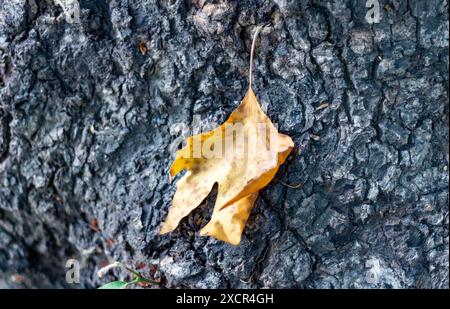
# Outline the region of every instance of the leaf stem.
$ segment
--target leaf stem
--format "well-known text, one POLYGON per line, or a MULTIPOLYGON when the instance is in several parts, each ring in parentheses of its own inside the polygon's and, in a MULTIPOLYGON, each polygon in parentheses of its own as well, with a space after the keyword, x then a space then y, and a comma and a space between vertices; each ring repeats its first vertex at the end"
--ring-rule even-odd
POLYGON ((250 54, 250 58, 249 77, 249 89, 252 89, 252 79, 253 63, 253 59, 255 43, 260 31, 264 25, 259 25, 261 26, 257 26, 253 37, 250 54))

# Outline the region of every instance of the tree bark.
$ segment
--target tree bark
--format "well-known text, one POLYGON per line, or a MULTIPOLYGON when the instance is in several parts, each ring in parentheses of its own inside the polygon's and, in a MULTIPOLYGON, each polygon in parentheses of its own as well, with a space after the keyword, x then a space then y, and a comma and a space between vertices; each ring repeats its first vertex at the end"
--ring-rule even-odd
POLYGON ((6 0, 0 2, 0 287, 60 287, 93 288, 116 278, 125 279, 127 274, 117 269, 100 279, 95 272, 110 261, 120 261, 150 277, 161 281, 161 287, 236 288, 276 287, 297 288, 448 288, 449 249, 448 194, 448 1, 380 1, 380 22, 368 23, 365 1, 235 1, 69 0, 6 0), (252 35, 257 24, 270 23, 262 31, 255 50, 253 86, 258 99, 280 131, 293 137, 296 147, 271 184, 261 191, 239 247, 197 235, 200 228, 208 221, 214 201, 210 197, 170 235, 159 236, 158 231, 170 205, 176 185, 168 181, 168 169, 173 158, 173 142, 183 134, 175 129, 194 125, 198 116, 202 125, 220 124, 237 106, 248 86, 248 63, 252 35), (66 260, 77 259, 81 264, 80 284, 66 283, 66 260), (291 188, 282 184, 301 184, 301 188, 291 188))

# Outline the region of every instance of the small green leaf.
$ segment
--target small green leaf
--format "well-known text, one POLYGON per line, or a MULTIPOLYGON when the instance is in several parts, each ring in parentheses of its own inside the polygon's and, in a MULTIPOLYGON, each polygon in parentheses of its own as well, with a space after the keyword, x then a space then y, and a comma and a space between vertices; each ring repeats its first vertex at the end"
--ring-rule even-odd
POLYGON ((129 282, 121 281, 112 281, 114 282, 110 282, 98 288, 99 289, 125 289, 127 287, 128 283, 129 282))

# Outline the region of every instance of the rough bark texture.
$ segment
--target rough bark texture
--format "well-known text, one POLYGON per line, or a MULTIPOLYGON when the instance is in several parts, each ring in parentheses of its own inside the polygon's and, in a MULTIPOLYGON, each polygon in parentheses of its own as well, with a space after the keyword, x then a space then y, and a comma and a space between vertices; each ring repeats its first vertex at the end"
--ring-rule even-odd
POLYGON ((63 0, 5 0, 0 2, 0 287, 96 287, 110 279, 127 277, 123 271, 113 271, 109 277, 98 279, 95 272, 108 261, 117 260, 138 268, 149 277, 161 278, 161 287, 250 288, 258 287, 351 288, 393 287, 448 288, 449 261, 448 174, 448 2, 439 0, 380 1, 381 21, 371 25, 365 21, 365 1, 239 1, 63 0), (292 136, 297 147, 277 175, 278 179, 261 192, 240 246, 235 247, 196 234, 210 217, 213 199, 206 200, 171 236, 157 235, 170 205, 175 186, 168 182, 167 170, 174 156, 169 146, 178 136, 169 129, 179 122, 191 126, 195 115, 201 115, 203 124, 224 121, 241 100, 248 85, 247 74, 251 35, 255 24, 272 22, 262 33, 256 50, 254 90, 271 119, 279 125, 279 130, 292 136), (77 258, 81 263, 81 283, 72 285, 65 282, 65 263, 68 258, 77 258), (302 184, 300 189, 289 188, 280 183, 302 184))

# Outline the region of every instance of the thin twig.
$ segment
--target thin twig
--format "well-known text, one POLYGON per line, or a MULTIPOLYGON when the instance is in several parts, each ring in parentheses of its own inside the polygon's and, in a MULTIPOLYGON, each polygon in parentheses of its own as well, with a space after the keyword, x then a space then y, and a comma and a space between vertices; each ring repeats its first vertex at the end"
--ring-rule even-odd
POLYGON ((299 189, 301 187, 301 183, 300 183, 296 185, 292 185, 285 183, 282 181, 278 179, 276 179, 276 181, 287 187, 294 189, 299 189))

